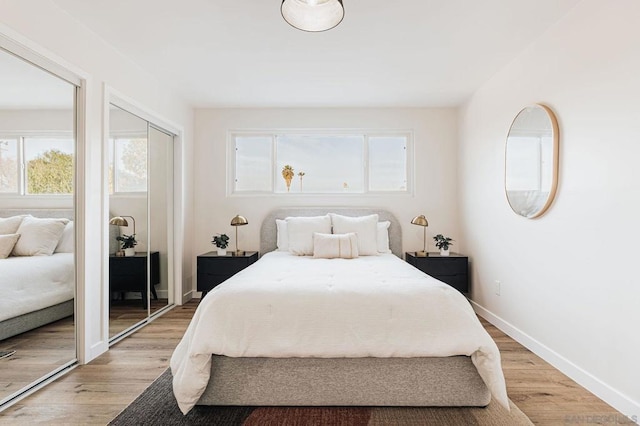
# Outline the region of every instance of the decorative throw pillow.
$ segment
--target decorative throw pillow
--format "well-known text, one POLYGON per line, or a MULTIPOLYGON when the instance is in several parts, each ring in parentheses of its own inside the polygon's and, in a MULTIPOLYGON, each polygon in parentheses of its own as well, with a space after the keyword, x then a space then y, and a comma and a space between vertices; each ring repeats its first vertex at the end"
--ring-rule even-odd
POLYGON ((51 255, 56 247, 65 228, 65 225, 70 221, 67 219, 54 219, 38 218, 27 216, 22 221, 18 229, 17 233, 21 235, 14 247, 12 254, 15 256, 24 256, 51 255))
POLYGON ((331 233, 331 220, 328 214, 324 216, 304 217, 292 217, 286 218, 288 234, 289 252, 295 255, 313 255, 313 235, 315 232, 329 234, 331 233))
POLYGON ((6 259, 11 253, 14 247, 20 236, 19 234, 8 234, 4 235, 0 235, 0 259, 6 259))
POLYGON ((383 222, 378 222, 377 227, 377 249, 379 253, 392 253, 389 246, 389 235, 388 230, 390 226, 390 221, 381 221, 383 222))
POLYGON ((74 229, 74 221, 69 221, 65 226, 64 230, 56 247, 54 253, 73 253, 75 248, 74 229))
POLYGON ((314 245, 313 257, 317 258, 334 259, 332 258, 352 259, 358 257, 358 240, 355 233, 341 234, 330 234, 314 233, 313 239, 314 245))
POLYGON ((289 251, 288 232, 287 224, 286 220, 276 219, 277 235, 277 251, 289 251))
POLYGON ((27 215, 21 215, 19 216, 14 216, 6 218, 0 218, 0 235, 15 234, 21 223, 23 219, 27 215))
POLYGON ((378 255, 377 236, 377 231, 378 215, 376 214, 366 216, 354 217, 344 216, 336 214, 330 213, 333 229, 333 233, 337 234, 356 233, 358 240, 359 256, 374 255, 378 255))

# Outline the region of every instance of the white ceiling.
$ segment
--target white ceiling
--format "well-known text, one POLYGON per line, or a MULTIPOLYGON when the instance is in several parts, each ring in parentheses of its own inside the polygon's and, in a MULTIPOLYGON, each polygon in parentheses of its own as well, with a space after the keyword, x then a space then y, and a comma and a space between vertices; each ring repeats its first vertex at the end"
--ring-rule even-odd
POLYGON ((53 0, 62 8, 117 49, 176 91, 196 107, 385 107, 408 106, 455 106, 465 101, 472 93, 571 9, 580 0, 344 0, 345 19, 337 28, 323 33, 306 33, 290 27, 280 16, 280 0, 111 0, 107 1, 53 0))

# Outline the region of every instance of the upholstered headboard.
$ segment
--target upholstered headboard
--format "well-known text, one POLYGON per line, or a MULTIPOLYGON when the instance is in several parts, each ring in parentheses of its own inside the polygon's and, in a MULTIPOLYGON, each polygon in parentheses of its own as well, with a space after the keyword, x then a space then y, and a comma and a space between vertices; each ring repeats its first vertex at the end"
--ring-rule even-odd
POLYGON ((307 207, 303 208, 285 208, 272 211, 263 220, 260 233, 260 253, 263 254, 277 249, 277 238, 276 219, 285 219, 286 217, 303 216, 315 216, 324 215, 328 213, 334 213, 346 216, 361 216, 373 214, 379 214, 379 221, 390 221, 389 234, 390 250, 398 257, 402 258, 402 232, 400 224, 393 214, 386 210, 370 208, 314 208, 307 207))
POLYGON ((24 215, 26 214, 41 218, 64 218, 74 220, 74 209, 49 209, 27 208, 21 209, 15 208, 10 209, 0 209, 0 217, 4 218, 19 215, 24 215))

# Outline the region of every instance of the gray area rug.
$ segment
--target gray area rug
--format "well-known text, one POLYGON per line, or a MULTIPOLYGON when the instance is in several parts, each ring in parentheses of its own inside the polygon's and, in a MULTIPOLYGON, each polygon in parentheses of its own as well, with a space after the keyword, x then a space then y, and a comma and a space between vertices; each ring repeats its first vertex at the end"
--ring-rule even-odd
POLYGON ((457 408, 423 407, 273 407, 197 406, 185 416, 180 412, 172 392, 172 376, 168 369, 109 424, 112 425, 220 425, 266 426, 275 425, 337 425, 370 426, 397 425, 474 425, 505 426, 532 425, 529 419, 512 403, 510 412, 493 402, 486 408, 467 407, 457 408))

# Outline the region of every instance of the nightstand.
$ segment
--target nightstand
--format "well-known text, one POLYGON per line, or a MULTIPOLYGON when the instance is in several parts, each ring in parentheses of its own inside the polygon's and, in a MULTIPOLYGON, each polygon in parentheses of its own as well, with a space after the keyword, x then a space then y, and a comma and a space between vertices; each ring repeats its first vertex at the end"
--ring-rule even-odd
POLYGON ((237 256, 234 252, 228 253, 224 256, 218 256, 217 252, 212 251, 207 253, 197 256, 197 290, 202 292, 202 297, 216 286, 247 267, 258 260, 259 253, 254 251, 252 252, 247 251, 237 256))
MULTIPOLYGON (((109 255, 109 278, 110 294, 114 292, 124 293, 127 292, 140 292, 142 296, 142 305, 145 310, 147 307, 147 252, 136 252, 134 256, 129 257, 109 255)), ((149 288, 154 298, 158 298, 156 293, 155 286, 160 282, 159 251, 154 251, 150 253, 150 264, 151 278, 149 288)))
POLYGON ((437 252, 430 252, 427 257, 417 257, 414 252, 405 252, 406 261, 418 269, 435 278, 448 284, 463 293, 469 292, 468 267, 468 257, 460 254, 452 253, 448 256, 442 256, 437 252))

